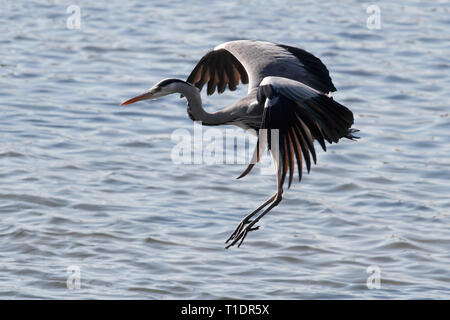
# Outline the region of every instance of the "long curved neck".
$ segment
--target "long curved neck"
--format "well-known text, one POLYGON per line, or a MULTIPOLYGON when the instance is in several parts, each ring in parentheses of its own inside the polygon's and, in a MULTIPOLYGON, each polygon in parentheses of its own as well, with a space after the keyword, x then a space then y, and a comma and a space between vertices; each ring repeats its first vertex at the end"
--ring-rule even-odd
POLYGON ((190 112, 194 121, 200 121, 206 125, 218 125, 233 121, 231 114, 227 113, 222 110, 212 113, 205 111, 202 105, 202 101, 201 96, 199 90, 195 87, 191 85, 184 83, 179 83, 177 86, 177 92, 185 96, 188 102, 188 109, 190 109, 190 112))

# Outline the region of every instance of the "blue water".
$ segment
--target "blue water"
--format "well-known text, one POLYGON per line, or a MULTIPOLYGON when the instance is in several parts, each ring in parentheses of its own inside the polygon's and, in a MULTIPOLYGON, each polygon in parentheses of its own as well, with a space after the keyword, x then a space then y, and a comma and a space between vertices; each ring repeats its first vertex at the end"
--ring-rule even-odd
MULTIPOLYGON (((377 1, 381 17, 380 29, 367 29, 367 2, 347 1, 329 3, 290 1, 191 1, 77 1, 81 15, 79 30, 67 28, 69 1, 7 1, 0 4, 0 298, 141 299, 206 299, 231 298, 278 299, 373 299, 450 298, 450 96, 450 5, 448 1, 377 1), (327 66, 338 90, 333 96, 355 113, 355 126, 361 130, 359 142, 344 141, 318 153, 318 163, 303 180, 284 192, 284 201, 261 221, 259 231, 250 233, 243 246, 224 251, 224 242, 242 217, 253 210, 275 192, 275 179, 256 170, 242 180, 234 179, 247 167, 243 164, 183 165, 172 162, 171 153, 176 143, 170 138, 175 129, 193 130, 193 123, 188 119, 184 101, 175 96, 123 107, 118 104, 168 77, 186 78, 201 56, 220 43, 235 39, 259 39, 301 47, 319 56, 327 66), (79 267, 80 289, 68 289, 68 267, 79 267), (380 288, 368 289, 369 266, 380 270, 380 288)), ((246 93, 245 85, 240 90, 203 98, 208 111, 230 104, 246 93)))

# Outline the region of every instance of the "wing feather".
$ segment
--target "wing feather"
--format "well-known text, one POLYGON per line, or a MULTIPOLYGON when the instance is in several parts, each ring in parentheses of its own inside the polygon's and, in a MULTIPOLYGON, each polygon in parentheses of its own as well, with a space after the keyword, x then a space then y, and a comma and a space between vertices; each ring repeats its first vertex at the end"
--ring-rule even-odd
POLYGON ((187 82, 191 83, 201 90, 206 83, 207 85, 207 94, 212 95, 217 89, 218 93, 223 93, 227 85, 231 91, 235 91, 240 80, 244 84, 248 83, 248 76, 246 70, 238 59, 231 53, 225 49, 218 49, 209 52, 201 58, 197 65, 196 65, 187 79, 187 82))
POLYGON ((224 43, 218 46, 213 50, 204 55, 196 65, 186 80, 200 89, 208 82, 208 95, 212 94, 217 90, 218 94, 224 92, 226 85, 231 91, 236 90, 238 83, 249 84, 249 92, 258 86, 265 77, 272 76, 284 77, 301 82, 318 91, 325 93, 336 91, 326 67, 321 60, 305 50, 285 45, 262 41, 244 40, 237 40, 224 43), (209 79, 205 73, 205 66, 209 67, 209 79), (219 79, 216 84, 216 74, 219 79))
MULTIPOLYGON (((314 140, 318 141, 326 152, 325 140, 330 143, 337 142, 342 138, 347 136, 353 121, 353 115, 351 111, 328 96, 295 80, 278 77, 267 77, 262 81, 257 93, 258 102, 264 105, 263 121, 260 129, 267 130, 267 144, 272 153, 278 152, 279 156, 278 162, 281 184, 285 181, 288 174, 288 188, 292 183, 294 171, 296 165, 299 172, 299 182, 302 177, 302 155, 309 173, 311 166, 311 154, 315 164, 317 160, 314 145, 314 140), (279 143, 278 150, 276 150, 271 132, 278 129, 279 143)), ((246 175, 254 166, 247 168, 246 175)))

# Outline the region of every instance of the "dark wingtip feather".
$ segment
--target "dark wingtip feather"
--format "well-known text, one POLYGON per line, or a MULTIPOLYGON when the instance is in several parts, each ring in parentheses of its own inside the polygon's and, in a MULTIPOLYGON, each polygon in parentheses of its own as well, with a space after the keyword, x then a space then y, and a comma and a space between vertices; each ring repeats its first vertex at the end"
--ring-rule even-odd
POLYGON ((235 91, 240 81, 245 84, 247 84, 249 80, 247 72, 240 61, 230 52, 225 49, 219 49, 217 50, 213 50, 204 55, 187 78, 187 82, 191 83, 201 90, 206 83, 208 83, 207 95, 212 95, 217 90, 218 93, 223 93, 227 86, 231 91, 235 91))
POLYGON ((236 178, 236 179, 240 179, 247 175, 252 169, 253 168, 255 164, 253 163, 251 163, 241 175, 236 178))
POLYGON ((305 50, 298 48, 286 45, 278 44, 278 46, 283 48, 296 57, 304 67, 308 71, 314 76, 314 80, 308 81, 308 79, 306 84, 311 86, 315 89, 326 93, 331 92, 335 92, 336 89, 329 74, 328 70, 321 60, 309 52, 305 50))

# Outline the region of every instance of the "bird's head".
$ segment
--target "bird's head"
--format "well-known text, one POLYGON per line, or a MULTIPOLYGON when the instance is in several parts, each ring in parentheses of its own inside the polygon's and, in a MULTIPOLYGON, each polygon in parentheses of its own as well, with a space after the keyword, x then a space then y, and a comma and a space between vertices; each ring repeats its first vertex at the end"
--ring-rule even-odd
POLYGON ((145 92, 122 103, 121 105, 127 105, 138 101, 145 100, 151 100, 155 99, 174 93, 180 92, 180 86, 185 85, 191 86, 190 84, 182 80, 176 79, 164 79, 156 84, 151 88, 145 92))

